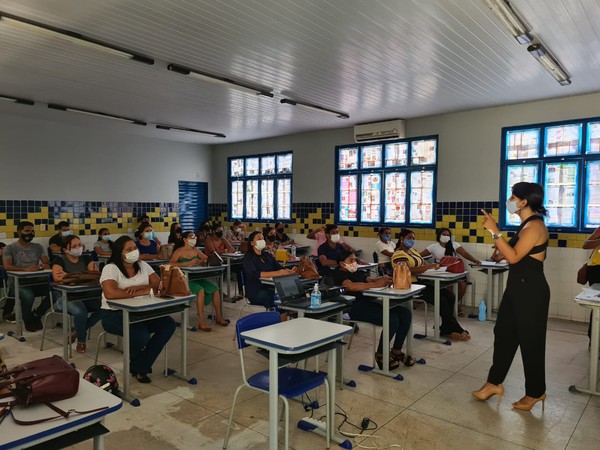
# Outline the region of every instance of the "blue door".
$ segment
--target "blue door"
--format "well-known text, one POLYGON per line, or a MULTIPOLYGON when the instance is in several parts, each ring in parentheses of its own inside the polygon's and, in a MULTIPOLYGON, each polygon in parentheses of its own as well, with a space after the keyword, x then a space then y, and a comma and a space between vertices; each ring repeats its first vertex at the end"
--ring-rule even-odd
POLYGON ((195 231, 199 228, 202 221, 208 219, 208 182, 179 181, 179 221, 184 231, 195 231))

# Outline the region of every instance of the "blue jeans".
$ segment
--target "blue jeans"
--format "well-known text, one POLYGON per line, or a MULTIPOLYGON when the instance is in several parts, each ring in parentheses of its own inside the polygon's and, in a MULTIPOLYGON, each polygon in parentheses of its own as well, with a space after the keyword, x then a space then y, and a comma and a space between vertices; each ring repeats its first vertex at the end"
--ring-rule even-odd
MULTIPOLYGON (((101 320, 104 312, 101 308, 101 298, 81 301, 72 300, 68 302, 67 310, 69 314, 73 316, 74 320, 74 324, 78 342, 85 342, 88 329, 94 326, 97 322, 101 320)), ((54 291, 54 297, 56 300, 55 306, 57 311, 62 312, 62 293, 59 291, 54 291)))
MULTIPOLYGON (((22 316, 24 322, 31 322, 35 319, 41 318, 50 308, 50 302, 48 285, 23 286, 19 286, 19 294, 22 316), (32 311, 35 297, 43 297, 42 301, 38 308, 32 311)), ((4 308, 4 315, 9 315, 11 307, 14 307, 14 303, 7 301, 4 308)), ((14 297, 15 293, 14 285, 10 285, 9 288, 8 297, 14 297)))
POLYGON ((274 298, 275 290, 271 287, 267 287, 263 286, 257 293, 253 298, 249 298, 251 305, 261 305, 267 308, 274 308, 274 298))
MULTIPOLYGON (((153 364, 174 333, 176 328, 176 322, 170 317, 167 316, 136 323, 130 325, 130 372, 137 374, 144 375, 151 373, 153 364)), ((104 329, 108 332, 119 336, 123 336, 123 315, 122 311, 108 311, 102 318, 102 324, 104 329)))

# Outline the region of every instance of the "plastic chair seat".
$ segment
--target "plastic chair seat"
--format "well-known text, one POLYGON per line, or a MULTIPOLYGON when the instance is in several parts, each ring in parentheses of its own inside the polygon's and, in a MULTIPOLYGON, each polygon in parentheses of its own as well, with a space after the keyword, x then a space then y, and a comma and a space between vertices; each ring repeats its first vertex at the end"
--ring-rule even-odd
MULTIPOLYGON (((284 367, 279 369, 278 394, 288 398, 293 398, 301 395, 306 392, 314 389, 323 384, 325 379, 326 374, 319 372, 311 372, 296 368, 284 367)), ((247 379, 248 384, 253 387, 265 391, 269 392, 269 371, 267 370, 253 375, 247 379)))

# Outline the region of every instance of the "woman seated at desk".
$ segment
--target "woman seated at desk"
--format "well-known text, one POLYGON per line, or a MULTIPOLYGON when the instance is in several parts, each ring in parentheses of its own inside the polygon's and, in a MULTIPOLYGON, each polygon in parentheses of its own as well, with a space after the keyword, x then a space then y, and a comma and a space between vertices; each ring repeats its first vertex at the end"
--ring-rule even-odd
POLYGON ((275 228, 270 226, 266 226, 263 230, 263 235, 265 238, 266 245, 264 251, 269 253, 274 256, 276 251, 279 247, 277 243, 277 236, 275 228))
MULTIPOLYGON (((64 239, 62 250, 62 254, 55 256, 51 263, 52 275, 54 282, 61 282, 69 273, 84 272, 99 272, 89 256, 82 255, 84 247, 79 237, 71 235, 64 239)), ((71 334, 71 343, 77 340, 76 352, 81 353, 85 353, 86 349, 86 344, 87 330, 95 325, 102 318, 101 303, 101 298, 82 301, 72 301, 68 303, 67 310, 69 314, 73 316, 75 329, 71 334)), ((53 290, 53 295, 55 302, 56 311, 63 311, 62 298, 62 293, 57 290, 53 290)))
MULTIPOLYGON (((106 331, 119 336, 123 336, 123 324, 122 311, 110 309, 106 300, 124 299, 150 295, 151 290, 158 293, 160 278, 148 264, 143 261, 139 261, 139 251, 136 246, 136 242, 130 236, 122 236, 113 243, 111 256, 103 270, 100 280, 103 292, 102 309, 110 310, 102 317, 102 325, 106 331)), ((153 364, 175 331, 176 323, 171 317, 167 316, 131 324, 129 329, 130 333, 130 367, 131 375, 142 383, 150 383, 151 379, 147 375, 152 372, 153 364)))
MULTIPOLYGON (((387 287, 392 284, 392 279, 386 276, 377 278, 371 278, 367 276, 367 272, 358 270, 357 259, 354 253, 345 250, 338 256, 338 267, 332 273, 334 284, 346 287, 346 293, 356 298, 352 305, 349 314, 351 320, 363 321, 379 325, 383 325, 383 311, 381 305, 363 296, 362 291, 372 288, 387 287)), ((398 368, 401 361, 406 366, 412 366, 415 362, 413 357, 402 352, 402 347, 409 330, 412 318, 412 314, 410 310, 404 307, 390 308, 389 325, 389 337, 395 336, 390 355, 383 355, 383 331, 381 335, 375 356, 378 367, 383 370, 383 357, 389 357, 389 366, 391 370, 398 368)))
POLYGON ((94 251, 100 256, 110 256, 112 251, 111 250, 112 243, 111 239, 110 231, 106 228, 101 228, 98 233, 98 238, 94 245, 94 251))
MULTIPOLYGON (((197 279, 188 282, 191 292, 196 295, 199 325, 199 329, 203 331, 210 331, 213 329, 204 321, 204 306, 212 303, 213 305, 216 317, 216 323, 222 326, 226 326, 230 323, 224 319, 221 314, 221 309, 220 292, 218 286, 207 279, 197 279)), ((193 231, 187 231, 182 234, 181 240, 175 244, 174 251, 169 264, 181 267, 185 267, 199 265, 209 259, 206 255, 196 247, 197 239, 193 231)))
POLYGON ((392 271, 391 258, 395 250, 395 245, 392 241, 391 236, 391 228, 387 227, 383 227, 379 229, 378 234, 379 238, 375 245, 375 252, 378 259, 379 268, 385 275, 392 276, 392 271))
POLYGON ((141 224, 138 230, 137 241, 135 241, 135 244, 140 253, 139 258, 141 260, 152 260, 157 259, 158 252, 161 246, 155 241, 154 237, 154 233, 151 225, 145 222, 141 224))
POLYGON ((183 232, 181 225, 177 222, 173 222, 170 227, 170 232, 168 238, 168 244, 176 244, 178 243, 182 236, 182 230, 183 232))
POLYGON ((267 308, 273 308, 274 304, 274 287, 270 286, 266 286, 261 283, 261 278, 269 278, 296 273, 296 266, 291 270, 283 269, 282 267, 269 252, 265 251, 266 243, 262 233, 256 231, 251 233, 248 239, 249 243, 249 251, 244 255, 242 267, 246 290, 246 296, 252 305, 261 305, 267 308))
MULTIPOLYGON (((438 263, 432 264, 427 264, 419 253, 413 248, 415 241, 415 234, 410 230, 403 228, 399 234, 399 239, 394 253, 392 257, 392 265, 395 267, 399 262, 403 261, 407 263, 413 276, 412 281, 417 282, 417 275, 421 274, 430 269, 439 269, 440 265, 438 263)), ((454 316, 454 308, 455 296, 445 287, 440 290, 440 314, 442 321, 440 328, 440 335, 452 339, 465 341, 471 338, 468 332, 462 328, 454 316)), ((423 297, 427 303, 434 304, 435 291, 433 285, 427 285, 422 292, 423 297)))

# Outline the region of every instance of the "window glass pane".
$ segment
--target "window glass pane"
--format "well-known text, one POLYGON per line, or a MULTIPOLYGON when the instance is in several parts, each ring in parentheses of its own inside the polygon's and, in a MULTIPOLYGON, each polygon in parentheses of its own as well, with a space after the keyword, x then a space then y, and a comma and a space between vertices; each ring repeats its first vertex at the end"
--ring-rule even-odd
POLYGON ((266 219, 274 219, 274 179, 262 179, 261 182, 261 218, 266 219))
POLYGON ((410 209, 410 223, 429 224, 433 222, 433 201, 434 175, 434 171, 417 171, 411 172, 410 209))
POLYGON ((506 159, 508 160, 532 158, 537 158, 539 155, 539 143, 540 129, 535 129, 508 131, 506 134, 506 159))
POLYGON ((264 175, 274 175, 275 173, 275 156, 269 156, 265 157, 261 157, 261 174, 264 175))
POLYGON ((587 125, 587 153, 600 153, 600 122, 592 122, 587 125))
POLYGON ((338 166, 340 170, 350 170, 358 168, 358 150, 357 146, 352 148, 339 149, 339 161, 338 166))
POLYGON ((384 223, 405 223, 406 181, 406 173, 404 172, 386 173, 385 180, 385 214, 384 223))
POLYGON ((258 188, 259 190, 258 180, 247 180, 246 183, 246 218, 258 218, 258 194, 259 196, 258 188))
POLYGON ((353 222, 357 222, 357 192, 358 176, 355 175, 340 176, 340 206, 339 215, 340 221, 353 222))
POLYGON ((426 140, 413 141, 411 144, 411 165, 417 165, 436 164, 436 139, 426 140))
POLYGON ((244 181, 233 181, 231 184, 231 213, 233 218, 243 218, 244 206, 244 181))
POLYGON ((382 145, 372 145, 361 147, 361 152, 362 168, 380 168, 382 165, 382 145))
POLYGON ((291 179, 287 178, 277 180, 277 218, 280 220, 291 220, 291 179))
POLYGON ((255 176, 259 174, 259 158, 246 158, 246 176, 255 176))
MULTIPOLYGON (((506 188, 505 197, 507 199, 511 197, 512 193, 512 186, 518 182, 534 182, 539 183, 538 174, 538 164, 530 164, 528 165, 511 165, 507 166, 506 188)), ((505 223, 508 225, 518 226, 520 223, 520 219, 518 215, 514 214, 510 214, 506 210, 505 223)))
POLYGON ((277 155, 277 174, 292 174, 292 153, 286 153, 288 154, 277 155))
POLYGON ((234 177, 239 177, 244 175, 244 159, 234 159, 232 160, 231 161, 231 176, 234 177))
POLYGON ((594 228, 600 226, 600 161, 591 161, 587 163, 585 184, 586 188, 585 209, 585 228, 594 228))
POLYGON ((579 163, 574 162, 572 163, 557 163, 547 164, 545 170, 545 187, 544 191, 545 206, 548 211, 548 215, 546 222, 548 226, 576 227, 576 204, 578 185, 578 169, 579 163))
POLYGON ((385 149, 385 166, 388 167, 406 166, 408 159, 408 142, 402 142, 396 143, 386 144, 385 149))
POLYGON ((379 173, 362 174, 361 197, 361 203, 362 207, 361 212, 361 222, 380 222, 381 198, 381 174, 379 173))
POLYGON ((573 155, 580 154, 581 150, 582 124, 577 124, 563 125, 546 128, 545 133, 545 156, 554 156, 573 155))

